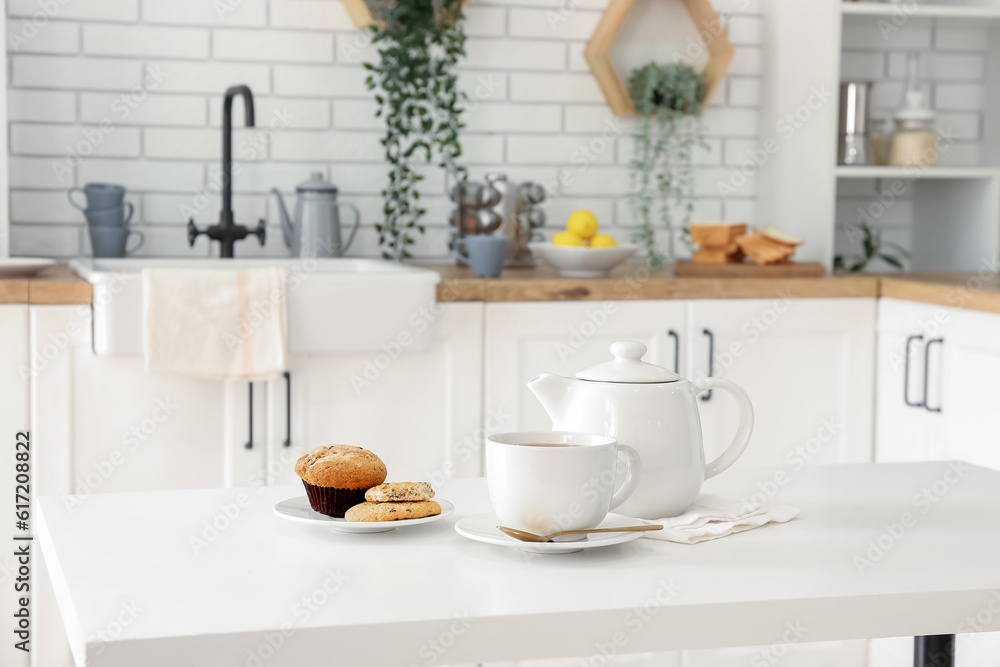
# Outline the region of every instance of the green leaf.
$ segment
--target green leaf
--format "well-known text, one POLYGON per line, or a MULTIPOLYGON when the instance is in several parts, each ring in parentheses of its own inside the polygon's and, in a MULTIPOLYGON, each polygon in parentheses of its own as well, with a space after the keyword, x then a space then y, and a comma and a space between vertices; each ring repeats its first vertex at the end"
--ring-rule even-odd
POLYGON ((901 271, 904 270, 904 267, 900 260, 895 257, 881 254, 877 256, 883 261, 887 263, 901 271))

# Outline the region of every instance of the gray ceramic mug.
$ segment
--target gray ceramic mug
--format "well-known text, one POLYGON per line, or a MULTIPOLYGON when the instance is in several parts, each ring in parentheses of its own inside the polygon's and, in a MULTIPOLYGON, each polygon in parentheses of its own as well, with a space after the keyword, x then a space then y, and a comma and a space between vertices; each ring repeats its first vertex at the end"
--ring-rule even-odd
POLYGON ((95 226, 124 227, 128 225, 132 217, 134 210, 132 203, 126 201, 124 204, 109 208, 95 209, 90 209, 83 211, 89 224, 95 226))
POLYGON ((73 206, 81 211, 110 208, 121 206, 124 200, 126 189, 120 185, 105 183, 88 183, 83 188, 75 187, 70 189, 67 194, 69 201, 73 206), (83 194, 86 200, 84 206, 73 200, 73 195, 78 192, 83 194))
POLYGON ((457 256, 471 267, 475 275, 481 277, 498 277, 502 270, 509 239, 505 237, 489 235, 472 235, 455 240, 455 252, 457 256))
POLYGON ((110 226, 88 225, 89 232, 94 258, 120 258, 139 249, 144 244, 144 235, 141 231, 133 230, 123 226, 110 226), (126 248, 128 240, 131 235, 137 235, 139 242, 131 248, 126 248))

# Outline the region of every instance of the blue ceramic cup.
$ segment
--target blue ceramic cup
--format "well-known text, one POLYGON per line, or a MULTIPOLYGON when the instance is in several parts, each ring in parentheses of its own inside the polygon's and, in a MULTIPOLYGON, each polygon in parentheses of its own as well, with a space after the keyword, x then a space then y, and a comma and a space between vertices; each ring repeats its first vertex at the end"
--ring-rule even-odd
POLYGON ((130 229, 124 226, 112 226, 88 225, 88 229, 94 258, 120 258, 137 250, 141 247, 144 241, 144 234, 140 231, 130 229), (136 235, 139 242, 130 248, 126 248, 128 240, 131 235, 136 235))
POLYGON ((83 188, 75 187, 70 189, 67 194, 70 204, 81 211, 96 210, 121 206, 124 200, 126 190, 123 186, 109 183, 88 183, 83 188), (74 193, 82 193, 85 198, 85 202, 81 204, 74 200, 74 193))
POLYGON ((472 268, 475 275, 479 277, 497 277, 501 273, 509 241, 506 237, 489 235, 472 235, 455 240, 455 254, 472 268))
POLYGON ((126 201, 124 204, 108 208, 96 209, 90 209, 83 211, 89 224, 93 226, 109 226, 124 227, 128 225, 132 217, 134 210, 132 203, 126 201))

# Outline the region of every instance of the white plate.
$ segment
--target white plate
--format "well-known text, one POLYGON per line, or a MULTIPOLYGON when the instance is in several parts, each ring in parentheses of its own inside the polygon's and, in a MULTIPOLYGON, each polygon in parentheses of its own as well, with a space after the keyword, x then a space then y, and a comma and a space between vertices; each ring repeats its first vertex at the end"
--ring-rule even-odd
MULTIPOLYGON (((614 545, 642 538, 643 532, 602 533, 590 534, 584 540, 571 542, 560 542, 530 543, 517 540, 501 532, 497 527, 501 523, 494 513, 487 513, 465 518, 457 522, 455 528, 459 534, 472 540, 500 546, 517 548, 526 552, 540 554, 563 554, 574 553, 582 550, 614 545)), ((608 514, 605 519, 598 527, 603 528, 623 527, 641 525, 643 521, 616 514, 608 514)))
POLYGON ((455 508, 451 502, 437 498, 432 499, 439 504, 442 510, 440 514, 427 517, 386 522, 349 522, 342 518, 335 518, 315 512, 310 506, 307 496, 304 495, 278 502, 273 509, 274 514, 284 519, 296 522, 325 527, 348 533, 372 533, 387 532, 399 527, 403 527, 429 523, 439 520, 452 513, 455 508))
POLYGON ((0 276, 9 277, 23 277, 32 276, 43 269, 58 263, 55 259, 27 257, 16 257, 0 259, 0 276))
POLYGON ((550 243, 533 242, 528 244, 531 252, 556 268, 561 275, 569 277, 603 277, 613 268, 630 258, 639 247, 634 244, 622 244, 616 247, 599 247, 595 248, 574 246, 556 246, 550 243))

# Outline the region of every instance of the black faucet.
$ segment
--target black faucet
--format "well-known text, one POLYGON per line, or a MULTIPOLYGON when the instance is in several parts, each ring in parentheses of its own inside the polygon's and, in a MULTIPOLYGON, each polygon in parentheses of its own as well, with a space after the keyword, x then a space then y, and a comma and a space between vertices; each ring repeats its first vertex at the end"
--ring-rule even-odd
POLYGON ((245 105, 245 123, 247 127, 255 127, 253 94, 247 85, 239 85, 228 88, 225 93, 223 110, 222 171, 222 206, 219 223, 204 230, 198 229, 193 219, 189 220, 187 227, 189 245, 193 246, 197 237, 202 234, 207 235, 212 240, 220 241, 220 258, 234 258, 234 243, 251 235, 256 235, 261 246, 265 244, 265 221, 260 219, 255 229, 249 229, 245 226, 235 224, 232 206, 232 109, 233 101, 236 96, 243 96, 245 105))

